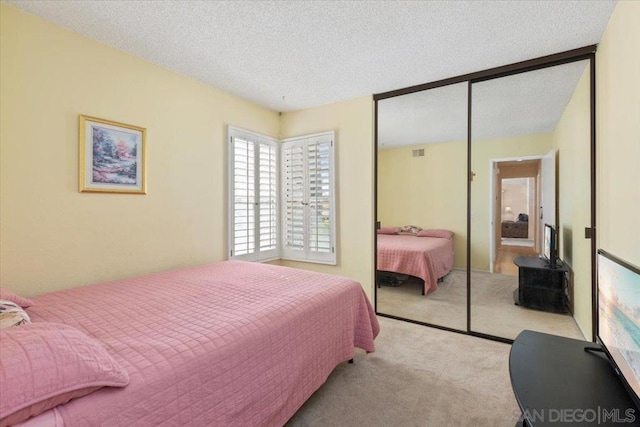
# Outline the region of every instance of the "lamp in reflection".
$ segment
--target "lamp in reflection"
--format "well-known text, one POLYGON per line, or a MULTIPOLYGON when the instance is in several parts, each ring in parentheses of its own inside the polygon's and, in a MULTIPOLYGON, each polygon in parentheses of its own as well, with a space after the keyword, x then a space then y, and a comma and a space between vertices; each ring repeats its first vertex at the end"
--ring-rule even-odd
POLYGON ((507 206, 504 208, 504 212, 503 219, 506 220, 512 220, 514 215, 513 214, 513 210, 511 206, 507 206))

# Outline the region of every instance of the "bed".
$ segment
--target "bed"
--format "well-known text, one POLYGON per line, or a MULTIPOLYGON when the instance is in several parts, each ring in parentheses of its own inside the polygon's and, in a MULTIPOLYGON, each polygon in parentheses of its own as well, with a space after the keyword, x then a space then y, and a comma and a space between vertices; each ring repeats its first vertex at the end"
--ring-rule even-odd
POLYGON ((282 426, 324 382, 337 365, 354 357, 356 347, 372 353, 379 326, 371 305, 359 283, 341 277, 279 266, 238 261, 225 262, 82 287, 32 297, 35 304, 26 309, 33 323, 55 322, 71 326, 100 342, 112 357, 128 373, 129 383, 125 388, 106 387, 48 410, 26 422, 27 426, 49 425, 64 426, 106 425, 113 426, 200 425, 217 426, 282 426))
POLYGON ((450 272, 453 267, 454 259, 453 242, 452 238, 428 237, 409 235, 387 234, 377 234, 377 270, 405 274, 417 277, 424 281, 422 294, 426 295, 437 290, 437 280, 450 272))

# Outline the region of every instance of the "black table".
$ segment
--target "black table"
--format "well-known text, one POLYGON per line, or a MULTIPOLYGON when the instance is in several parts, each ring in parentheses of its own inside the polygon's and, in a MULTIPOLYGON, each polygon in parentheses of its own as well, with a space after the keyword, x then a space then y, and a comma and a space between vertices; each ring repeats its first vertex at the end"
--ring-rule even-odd
POLYGON ((514 291, 514 300, 516 304, 524 307, 558 313, 565 313, 568 311, 567 302, 567 282, 568 268, 562 263, 552 266, 549 265, 547 260, 537 257, 523 256, 515 257, 514 263, 519 267, 519 284, 518 289, 514 291))
POLYGON ((512 345, 509 361, 510 378, 515 396, 523 415, 515 426, 640 426, 640 413, 604 354, 600 352, 586 352, 584 347, 599 348, 598 344, 526 330, 519 334, 512 345))

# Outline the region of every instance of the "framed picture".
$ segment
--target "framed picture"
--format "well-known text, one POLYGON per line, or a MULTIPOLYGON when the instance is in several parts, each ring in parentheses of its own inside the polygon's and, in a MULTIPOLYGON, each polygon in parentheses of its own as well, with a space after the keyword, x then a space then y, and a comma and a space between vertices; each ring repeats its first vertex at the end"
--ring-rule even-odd
POLYGON ((79 115, 79 192, 96 192, 146 194, 146 128, 111 121, 87 116, 79 115))

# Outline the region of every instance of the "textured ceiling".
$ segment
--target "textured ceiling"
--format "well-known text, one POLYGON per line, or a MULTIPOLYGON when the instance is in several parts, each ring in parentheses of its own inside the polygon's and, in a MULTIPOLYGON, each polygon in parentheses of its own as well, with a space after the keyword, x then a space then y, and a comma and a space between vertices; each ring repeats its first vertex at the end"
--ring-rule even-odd
MULTIPOLYGON (((472 140, 477 141, 552 132, 563 114, 580 78, 588 65, 588 60, 562 65, 477 83, 472 86, 472 140)), ((452 85, 382 100, 378 104, 378 144, 384 149, 404 146, 467 140, 468 102, 467 82, 452 85)))
POLYGON ((396 147, 456 141, 463 141, 467 139, 468 107, 467 109, 468 89, 467 82, 451 85, 382 100, 378 101, 378 144, 380 148, 385 149, 396 147))
POLYGON ((597 43, 615 6, 615 1, 442 1, 425 2, 379 1, 53 1, 13 1, 7 3, 112 46, 234 94, 275 111, 287 111, 325 104, 437 80, 597 43))
MULTIPOLYGON (((525 135, 553 132, 568 104, 582 75, 588 66, 588 61, 581 61, 573 63, 566 64, 479 83, 472 85, 472 141, 479 141, 525 135)), ((585 109, 585 122, 589 121, 589 110, 585 109)))

